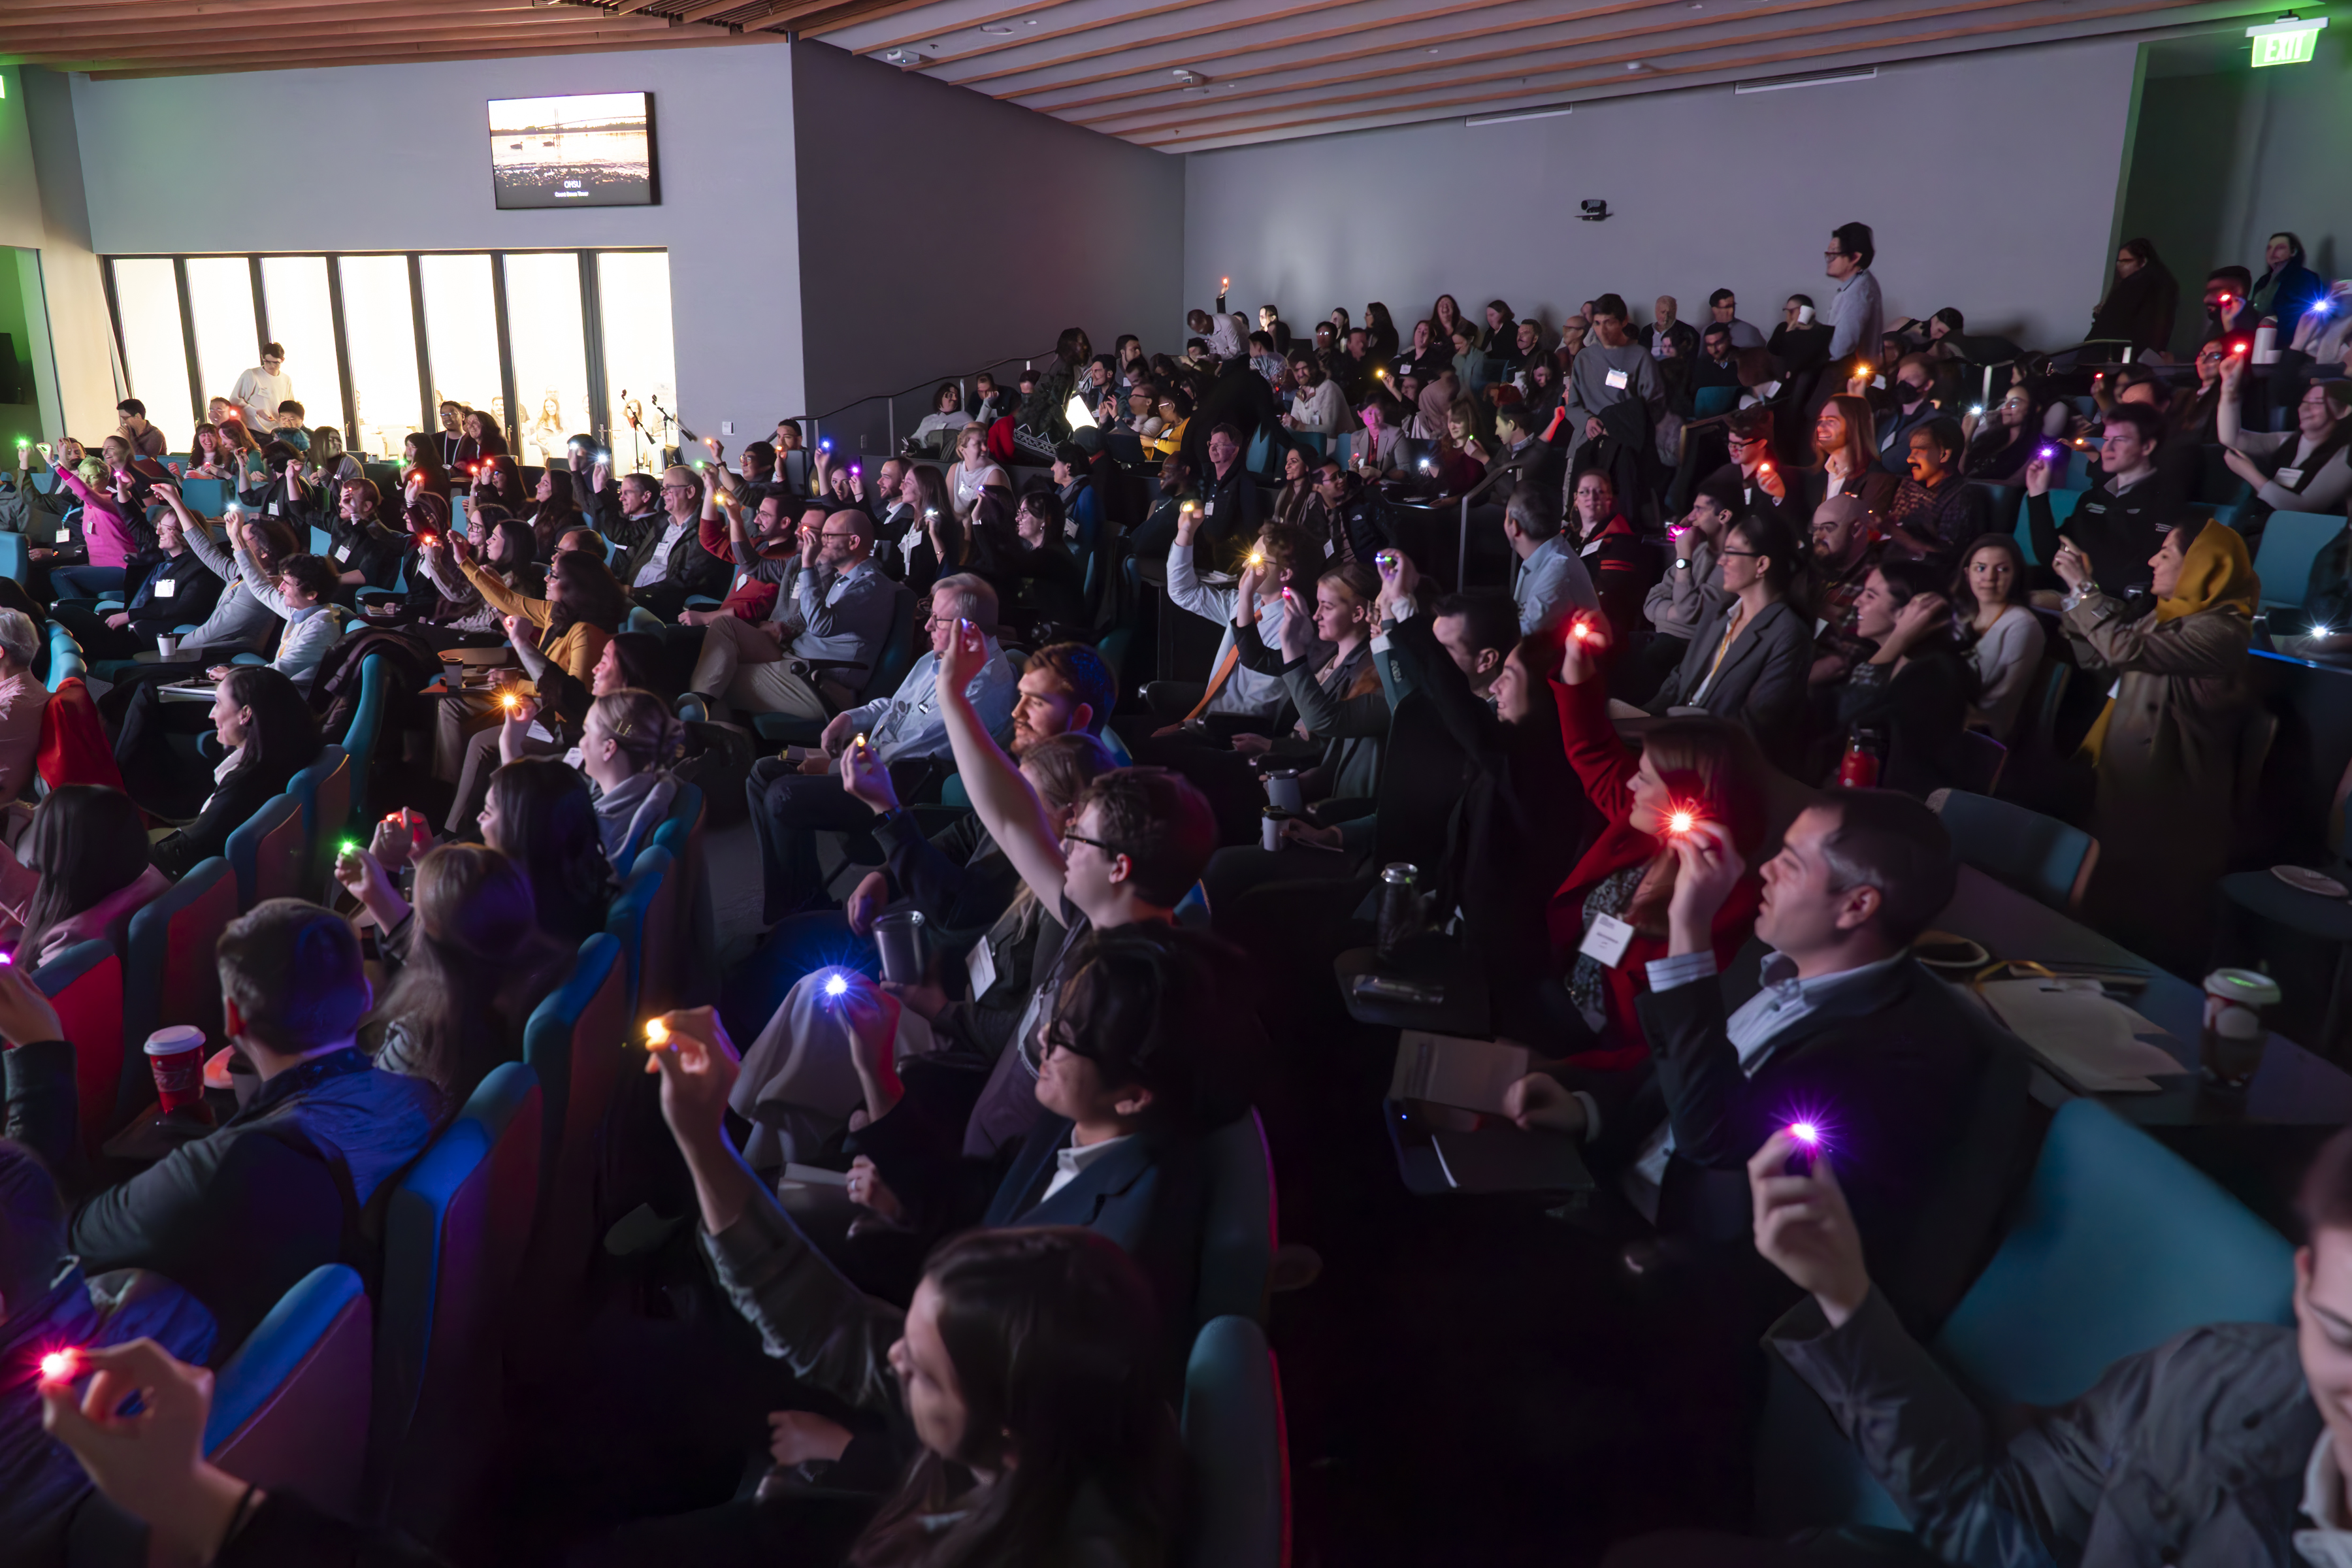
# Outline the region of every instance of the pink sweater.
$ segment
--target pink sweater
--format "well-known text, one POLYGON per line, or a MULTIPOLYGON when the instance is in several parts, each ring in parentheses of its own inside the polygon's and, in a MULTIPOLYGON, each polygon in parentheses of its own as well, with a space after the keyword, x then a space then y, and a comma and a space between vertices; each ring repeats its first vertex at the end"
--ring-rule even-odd
POLYGON ((133 536, 118 502, 110 496, 92 491, 69 467, 58 467, 58 477, 84 503, 83 530, 89 551, 89 563, 94 566, 121 567, 135 546, 133 536))

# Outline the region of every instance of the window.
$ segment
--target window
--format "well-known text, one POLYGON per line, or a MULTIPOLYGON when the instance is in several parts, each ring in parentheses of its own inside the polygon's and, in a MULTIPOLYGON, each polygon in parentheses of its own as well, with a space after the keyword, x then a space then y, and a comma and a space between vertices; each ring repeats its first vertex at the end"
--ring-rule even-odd
POLYGON ((286 372, 296 384, 296 397, 305 405, 307 423, 311 426, 345 426, 348 416, 342 400, 341 362, 334 331, 326 260, 321 257, 265 257, 260 261, 268 338, 287 350, 286 372))
POLYGON ((124 378, 177 451, 187 448, 204 395, 228 395, 241 373, 257 364, 264 338, 285 346, 286 371, 310 426, 341 426, 352 450, 396 459, 408 432, 437 428, 437 403, 446 398, 479 409, 506 432, 520 462, 562 461, 569 436, 612 431, 615 468, 623 472, 656 464, 665 419, 653 405, 676 412, 674 354, 666 251, 565 251, 320 256, 121 257, 106 258, 124 378), (640 410, 646 427, 632 440, 625 406, 640 410), (583 296, 583 282, 595 279, 594 309, 583 296))
MULTIPOLYGON (((174 452, 187 450, 198 416, 192 410, 188 370, 174 266, 168 258, 116 261, 113 271, 118 318, 129 394, 145 403, 148 420, 162 429, 174 452)), ((93 443, 109 431, 75 432, 93 443)))
POLYGON ((420 257, 423 310, 436 421, 439 403, 449 400, 487 412, 502 405, 502 377, 492 280, 492 260, 488 255, 447 255, 420 257))
POLYGON ((604 395, 615 473, 645 471, 658 464, 662 444, 662 409, 677 410, 668 265, 667 252, 609 252, 597 256, 598 296, 605 383, 604 395))
MULTIPOLYGON (((194 330, 200 390, 206 398, 230 395, 241 373, 258 364, 260 342, 257 334, 249 260, 242 256, 227 258, 190 258, 185 262, 190 318, 194 330)), ((265 442, 268 437, 258 429, 256 433, 265 442)), ((290 380, 296 368, 288 366, 290 380)))
POLYGON ((584 327, 582 308, 580 260, 576 253, 508 254, 503 258, 509 335, 518 408, 509 422, 519 462, 544 466, 563 463, 568 436, 590 429, 584 327))
POLYGON ((419 424, 421 407, 413 310, 405 256, 338 257, 351 385, 355 405, 350 416, 361 450, 394 458, 404 452, 404 437, 414 429, 433 427, 419 424))

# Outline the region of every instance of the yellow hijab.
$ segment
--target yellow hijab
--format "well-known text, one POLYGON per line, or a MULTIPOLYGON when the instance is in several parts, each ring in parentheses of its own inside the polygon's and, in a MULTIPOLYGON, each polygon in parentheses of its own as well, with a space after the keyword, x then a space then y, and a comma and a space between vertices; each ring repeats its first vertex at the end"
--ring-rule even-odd
POLYGON ((2174 594, 2158 600, 2154 615, 2159 623, 2210 610, 2233 608, 2251 618, 2256 611, 2260 586, 2242 536, 2231 527, 2210 521, 2199 530, 2189 547, 2174 594))
MULTIPOLYGON (((2259 602, 2259 579, 2252 569, 2242 537, 2231 526, 2210 521, 2200 528, 2188 549, 2174 594, 2158 599, 2154 615, 2159 624, 2209 610, 2233 609, 2251 618, 2259 602)), ((2081 752, 2094 764, 2099 762, 2116 704, 2111 697, 2084 740, 2081 752)))

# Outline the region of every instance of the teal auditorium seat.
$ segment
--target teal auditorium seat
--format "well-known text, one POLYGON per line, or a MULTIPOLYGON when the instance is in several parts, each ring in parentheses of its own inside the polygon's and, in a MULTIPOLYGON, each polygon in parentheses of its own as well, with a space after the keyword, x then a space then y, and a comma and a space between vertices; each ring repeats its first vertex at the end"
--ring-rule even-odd
POLYGON ((423 1539, 435 1539, 478 1480, 499 1435, 503 1325, 532 1227, 539 1187, 542 1107, 537 1078, 521 1063, 507 1063, 486 1076, 457 1119, 438 1135, 393 1192, 386 1215, 373 1376, 365 1517, 384 1519, 423 1539))
MULTIPOLYGON (((2055 483, 2046 498, 2051 506, 2053 529, 2062 528, 2071 516, 2084 491, 2076 489, 2056 488, 2055 483)), ((2014 531, 2014 536, 2028 563, 2032 565, 2043 565, 2035 552, 2031 536, 2030 499, 2019 508, 2014 531)))
POLYGON ((668 916, 675 907, 674 900, 664 895, 674 880, 668 876, 676 862, 667 849, 656 846, 640 852, 610 908, 605 930, 617 940, 627 960, 627 993, 631 1017, 649 1016, 667 1010, 671 982, 668 965, 675 937, 668 916))
POLYGON ((361 1508, 371 1405, 373 1316, 358 1272, 337 1263, 315 1268, 284 1296, 217 1373, 204 1439, 205 1458, 236 1478, 268 1489, 288 1489, 339 1518, 353 1518, 361 1508))
POLYGON ((340 745, 326 745, 313 763, 290 777, 285 793, 296 799, 303 818, 306 860, 304 885, 320 896, 331 898, 332 889, 327 887, 339 847, 349 828, 352 776, 348 753, 340 745))
POLYGON ((1927 796, 1927 805, 1940 815, 1966 863, 2053 909, 2068 913, 2077 911, 2098 859, 2099 843, 2082 829, 2004 801, 1959 790, 1940 789, 1927 796))
POLYGON ((2260 580, 2262 607, 2266 610, 2277 607, 2301 608, 2308 596, 2311 574, 2321 554, 2344 535, 2347 522, 2344 516, 2291 511, 2273 511, 2264 523, 2253 567, 2260 580))
MULTIPOLYGON (((372 654, 362 660, 360 694, 340 743, 349 757, 348 820, 361 826, 369 822, 371 781, 381 743, 394 666, 382 656, 372 654)), ((341 829, 322 823, 320 831, 340 833, 341 829)))
POLYGON ((49 665, 46 688, 54 694, 68 679, 87 678, 87 668, 82 649, 78 640, 63 624, 51 621, 48 625, 49 665))
POLYGON ((113 1124, 120 1127, 157 1097, 142 1049, 146 1038, 166 1022, 201 1026, 212 1044, 225 1039, 216 952, 219 938, 237 912, 237 883, 226 858, 214 857, 197 864, 166 892, 136 912, 130 922, 123 972, 122 1004, 123 1062, 113 1124))
POLYGON ((523 1058, 541 1085, 544 1128, 541 1150, 540 1218, 532 1235, 525 1287, 538 1321, 578 1306, 594 1245, 595 1186, 609 1110, 620 1072, 629 1027, 625 969, 615 937, 599 932, 583 942, 564 982, 539 1004, 525 1026, 523 1058))
POLYGON ((306 855, 299 805, 293 796, 282 795, 273 798, 230 835, 226 844, 226 858, 236 875, 241 913, 269 899, 299 896, 306 855))
POLYGON ((1229 1316, 1211 1321, 1197 1333, 1188 1361, 1181 1420, 1182 1438, 1193 1468, 1195 1485, 1192 1537, 1185 1560, 1188 1568, 1283 1568, 1290 1555, 1289 1491, 1284 1414, 1277 1369, 1262 1329, 1245 1317, 1229 1316))
POLYGON ((29 542, 23 533, 0 533, 0 574, 22 585, 27 581, 29 563, 29 542))
MULTIPOLYGON (((2053 1118, 2016 1219, 1991 1261, 1945 1324, 1931 1349, 1965 1384, 1994 1400, 2053 1405, 2080 1395, 2117 1359, 2150 1349, 2189 1328, 2215 1321, 2290 1322, 2293 1251, 2288 1243, 2201 1173, 2093 1100, 2077 1098, 2063 1104, 2053 1118)), ((1776 1358, 1757 1447, 1758 1533, 1779 1537, 1810 1525, 1846 1522, 1902 1529, 1894 1502, 1867 1473, 1819 1401, 1776 1358)))
MULTIPOLYGON (((895 693, 918 658, 914 644, 916 598, 911 589, 901 584, 895 589, 890 626, 856 706, 895 693)), ((771 713, 753 716, 752 728, 761 739, 782 744, 815 745, 827 721, 771 713)))

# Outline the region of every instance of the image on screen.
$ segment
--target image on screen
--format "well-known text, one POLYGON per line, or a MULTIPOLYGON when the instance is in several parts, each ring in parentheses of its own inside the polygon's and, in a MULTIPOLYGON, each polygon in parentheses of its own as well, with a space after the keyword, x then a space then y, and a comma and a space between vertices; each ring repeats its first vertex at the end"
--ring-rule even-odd
POLYGON ((488 112, 496 207, 507 209, 656 205, 658 197, 654 170, 651 96, 642 91, 489 100, 488 112))

